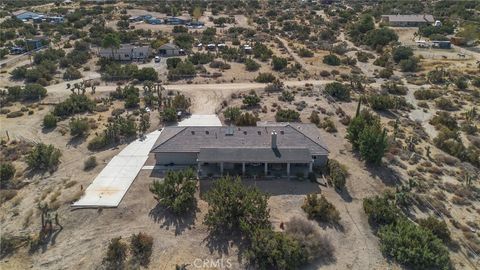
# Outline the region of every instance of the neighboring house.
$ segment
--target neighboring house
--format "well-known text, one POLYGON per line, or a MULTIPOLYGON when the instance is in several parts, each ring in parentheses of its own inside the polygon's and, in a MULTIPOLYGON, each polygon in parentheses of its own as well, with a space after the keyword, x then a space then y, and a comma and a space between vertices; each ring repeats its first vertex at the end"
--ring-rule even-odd
POLYGON ((180 55, 181 49, 176 45, 172 43, 168 43, 163 45, 158 49, 159 55, 165 57, 176 56, 180 55))
POLYGON ((449 41, 432 41, 432 46, 433 48, 446 49, 451 49, 451 42, 449 41))
POLYGON ((155 25, 158 25, 163 23, 163 20, 161 19, 155 18, 151 18, 145 21, 149 24, 155 25))
POLYGON ((11 13, 16 17, 16 18, 20 20, 25 21, 33 20, 34 18, 38 18, 43 16, 42 14, 28 11, 22 10, 11 13))
POLYGON ((165 24, 176 25, 182 25, 186 24, 187 21, 183 19, 175 17, 169 17, 165 19, 164 18, 165 24))
POLYGON ((402 27, 416 27, 424 25, 429 25, 435 23, 435 20, 433 16, 428 14, 424 14, 422 15, 382 15, 381 17, 383 22, 391 26, 402 27))
POLYGON ((293 174, 312 172, 313 166, 322 166, 326 164, 329 152, 326 146, 320 137, 319 129, 314 124, 258 122, 255 127, 235 127, 231 126, 213 127, 185 127, 173 126, 164 128, 151 151, 154 156, 157 165, 173 165, 196 166, 200 176, 231 174, 256 174, 266 176, 289 176, 293 174))
POLYGON ((25 40, 26 48, 27 51, 36 50, 41 48, 42 46, 43 48, 43 40, 46 40, 43 38, 37 38, 33 39, 29 39, 25 40))
POLYGON ((113 56, 111 48, 101 48, 98 54, 102 57, 109 58, 120 61, 133 61, 131 60, 139 61, 147 59, 151 55, 151 50, 150 46, 138 46, 127 44, 123 44, 117 49, 113 49, 113 56))

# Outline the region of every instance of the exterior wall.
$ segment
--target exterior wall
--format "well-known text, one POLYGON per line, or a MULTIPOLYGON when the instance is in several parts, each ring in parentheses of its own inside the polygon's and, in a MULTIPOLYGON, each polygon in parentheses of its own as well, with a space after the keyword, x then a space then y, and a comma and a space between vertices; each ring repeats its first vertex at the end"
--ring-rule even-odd
POLYGON ((326 164, 328 160, 328 155, 319 155, 317 156, 312 156, 314 157, 313 161, 314 159, 314 166, 322 166, 326 165, 326 164))
MULTIPOLYGON (((151 50, 149 46, 145 46, 137 47, 128 46, 126 47, 120 47, 119 49, 113 50, 113 59, 121 61, 129 61, 139 59, 145 59, 149 57, 151 50)), ((110 48, 101 48, 98 54, 102 57, 108 58, 112 58, 112 49, 110 48)))
POLYGON ((177 56, 181 53, 179 53, 179 49, 160 49, 159 52, 160 55, 168 57, 173 56, 177 56))
POLYGON ((198 153, 157 153, 155 154, 156 164, 160 165, 164 165, 168 164, 173 163, 176 165, 197 165, 197 157, 198 153))

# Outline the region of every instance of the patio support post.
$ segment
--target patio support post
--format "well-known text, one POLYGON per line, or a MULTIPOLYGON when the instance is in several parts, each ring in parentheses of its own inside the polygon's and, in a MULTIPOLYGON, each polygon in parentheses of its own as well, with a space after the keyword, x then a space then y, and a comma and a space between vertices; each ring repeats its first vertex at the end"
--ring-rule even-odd
POLYGON ((268 164, 269 163, 265 162, 264 167, 264 173, 266 177, 268 173, 268 164))
POLYGON ((197 174, 199 174, 201 170, 201 163, 199 162, 197 162, 197 174))
POLYGON ((245 166, 245 162, 242 162, 242 175, 245 175, 245 170, 246 172, 245 166))
POLYGON ((290 177, 290 163, 287 163, 287 176, 290 177))
POLYGON ((310 162, 309 165, 309 173, 312 173, 313 171, 313 162, 310 162))
POLYGON ((222 161, 220 164, 220 168, 221 176, 223 176, 223 172, 224 170, 223 165, 224 165, 222 161))

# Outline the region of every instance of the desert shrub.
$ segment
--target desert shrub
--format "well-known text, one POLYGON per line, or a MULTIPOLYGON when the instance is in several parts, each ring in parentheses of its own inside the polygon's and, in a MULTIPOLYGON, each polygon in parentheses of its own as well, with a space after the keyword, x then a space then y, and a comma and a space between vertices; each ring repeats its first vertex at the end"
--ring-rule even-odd
POLYGON ((338 211, 332 203, 328 202, 326 198, 322 194, 319 198, 317 194, 308 194, 306 197, 302 206, 302 209, 306 212, 309 219, 316 220, 320 222, 337 223, 340 221, 340 215, 338 211))
POLYGON ((281 93, 283 94, 277 98, 281 101, 290 102, 294 100, 295 98, 294 94, 292 92, 285 90, 281 93))
POLYGON ((259 96, 254 93, 252 94, 250 94, 244 97, 243 101, 242 101, 246 106, 251 107, 257 106, 258 104, 261 100, 259 96))
POLYGON ((124 243, 121 239, 121 237, 112 238, 108 246, 106 255, 103 260, 103 264, 108 268, 106 269, 122 269, 123 267, 124 262, 127 256, 128 251, 128 247, 126 243, 124 243))
POLYGON ((20 117, 24 115, 22 111, 16 111, 8 113, 7 113, 6 117, 9 118, 15 118, 20 117))
POLYGON ((169 69, 168 74, 168 79, 171 80, 177 80, 194 77, 196 74, 195 66, 190 62, 188 61, 184 61, 186 62, 181 62, 177 64, 175 68, 169 69))
POLYGON ((54 171, 57 167, 60 161, 61 151, 52 145, 48 145, 41 143, 35 145, 35 146, 26 157, 26 161, 30 169, 47 170, 54 171))
POLYGON ((386 68, 385 68, 381 70, 380 69, 379 76, 380 78, 384 78, 386 79, 390 78, 393 74, 393 69, 388 67, 386 68))
POLYGON ((95 107, 95 102, 87 97, 86 95, 72 93, 68 99, 62 102, 55 105, 53 113, 55 116, 64 117, 76 114, 77 113, 92 112, 95 107))
POLYGON ((260 119, 256 116, 255 115, 248 112, 247 112, 238 116, 238 117, 235 121, 235 125, 240 126, 256 126, 256 124, 260 119))
POLYGON ((392 53, 392 57, 395 62, 398 63, 402 60, 408 59, 413 56, 413 51, 411 48, 403 46, 399 46, 395 48, 394 49, 392 53))
POLYGON ((468 85, 468 81, 465 77, 461 76, 459 77, 457 77, 454 81, 454 82, 455 85, 458 89, 463 90, 467 89, 468 85))
POLYGON ((346 85, 338 82, 331 82, 333 83, 329 83, 325 86, 324 93, 325 93, 331 96, 337 100, 344 101, 349 101, 350 99, 350 90, 349 86, 346 85))
POLYGON ((215 181, 212 188, 208 191, 205 197, 208 204, 209 208, 204 220, 204 224, 207 225, 210 233, 226 233, 230 235, 239 231, 243 236, 252 237, 257 229, 268 229, 271 225, 269 220, 268 199, 268 195, 264 194, 256 187, 244 185, 240 179, 232 179, 227 176, 215 181))
POLYGON ((388 64, 389 66, 390 61, 389 63, 390 55, 388 54, 382 54, 381 56, 376 59, 373 63, 374 65, 382 67, 387 67, 388 64))
POLYGON ((416 72, 418 69, 418 62, 419 62, 418 58, 414 57, 409 57, 411 58, 401 60, 399 64, 400 66, 401 71, 406 72, 416 72))
POLYGON ((167 58, 167 62, 166 60, 167 65, 167 69, 172 69, 176 68, 178 64, 182 62, 182 59, 181 58, 173 57, 171 58, 167 58))
POLYGON ((14 166, 11 162, 2 162, 2 164, 0 164, 0 187, 4 188, 9 185, 10 180, 14 177, 16 170, 14 166))
POLYGON ((236 107, 227 107, 223 113, 225 118, 232 122, 235 122, 242 113, 241 112, 240 108, 236 107))
POLYGON ((395 102, 394 98, 387 94, 372 94, 368 96, 368 101, 370 105, 371 108, 375 110, 380 110, 384 111, 392 109, 396 108, 395 107, 395 102))
POLYGON ((382 27, 382 28, 372 30, 366 33, 365 38, 364 36, 363 42, 373 48, 381 48, 386 45, 387 45, 392 42, 398 40, 398 35, 392 30, 391 29, 386 27, 382 27))
POLYGON ((328 65, 334 66, 338 66, 342 63, 341 62, 340 58, 333 54, 329 54, 329 55, 324 56, 322 62, 328 65))
POLYGON ((72 118, 69 123, 70 132, 71 136, 78 136, 80 137, 86 135, 90 129, 89 119, 86 117, 82 118, 72 118))
POLYGON ((311 123, 312 123, 318 126, 320 125, 320 118, 317 112, 316 111, 312 111, 312 112, 309 118, 311 123))
POLYGON ((458 106, 453 103, 452 100, 447 98, 441 97, 442 98, 438 98, 435 103, 437 107, 438 108, 442 110, 452 111, 458 109, 458 106))
POLYGON ((172 122, 176 122, 177 120, 177 111, 173 108, 165 108, 160 114, 162 121, 165 122, 169 123, 172 122))
POLYGON ((441 96, 441 94, 440 92, 435 90, 425 89, 421 88, 421 89, 415 91, 414 94, 415 98, 418 100, 431 100, 441 96))
POLYGON ((363 199, 363 208, 368 217, 369 221, 372 226, 381 226, 391 224, 397 221, 401 217, 401 213, 394 203, 390 201, 387 195, 377 196, 363 199))
POLYGON ((257 71, 261 66, 254 60, 250 58, 247 58, 245 61, 245 67, 247 71, 257 71))
POLYGON ((441 220, 438 219, 433 216, 429 216, 428 218, 423 219, 419 219, 418 222, 419 226, 427 230, 431 231, 431 232, 445 243, 448 243, 450 240, 450 232, 447 225, 445 221, 441 220))
POLYGON ((307 58, 315 56, 313 55, 315 54, 311 51, 305 48, 301 48, 298 50, 298 54, 299 56, 307 58))
POLYGON ((375 125, 380 125, 380 121, 379 117, 373 114, 368 110, 364 109, 360 111, 360 103, 357 107, 357 115, 351 120, 347 130, 346 138, 352 143, 353 148, 358 150, 360 143, 360 135, 365 127, 375 125))
POLYGON ((8 201, 12 199, 17 195, 17 191, 13 189, 0 189, 0 205, 4 204, 3 203, 8 201))
POLYGON ((57 125, 57 118, 51 113, 47 113, 49 114, 46 114, 43 120, 43 124, 44 128, 48 128, 47 129, 51 128, 55 128, 57 125))
POLYGON ((336 127, 334 122, 329 117, 325 117, 322 122, 318 125, 326 131, 330 133, 334 133, 338 131, 336 127))
POLYGON ((457 121, 450 113, 443 111, 438 111, 432 118, 430 121, 430 124, 434 125, 437 129, 441 129, 442 126, 446 127, 451 130, 457 130, 459 127, 457 121))
POLYGON ((84 170, 87 171, 92 169, 97 166, 97 161, 95 156, 91 156, 86 159, 88 160, 85 160, 84 165, 84 170))
POLYGON ((216 68, 224 70, 230 69, 231 68, 230 64, 226 63, 223 61, 217 60, 212 61, 209 65, 212 68, 216 68))
POLYGON ((327 165, 327 167, 329 178, 334 187, 338 189, 343 189, 345 188, 346 180, 347 176, 348 178, 348 172, 346 166, 333 159, 329 159, 327 165))
POLYGON ((210 53, 194 53, 188 57, 188 60, 195 65, 202 64, 207 64, 214 60, 214 55, 210 53))
POLYGON ((386 91, 390 94, 399 95, 406 95, 408 91, 408 88, 404 86, 400 85, 395 82, 387 82, 381 85, 382 89, 382 90, 386 91))
POLYGON ((149 263, 152 252, 153 242, 153 237, 145 233, 140 232, 140 233, 132 235, 130 243, 131 251, 133 258, 137 261, 143 266, 147 266, 149 263))
POLYGON ((413 269, 450 269, 451 264, 448 251, 440 240, 428 230, 424 229, 405 219, 401 219, 395 223, 387 225, 380 229, 379 234, 382 253, 389 257, 393 258, 400 263, 405 265, 413 269))
POLYGON ((156 81, 158 78, 158 74, 154 68, 152 67, 145 67, 141 69, 140 69, 136 72, 135 72, 133 77, 139 81, 141 82, 148 81, 156 81))
POLYGON ((296 122, 300 120, 300 114, 296 111, 289 109, 285 110, 281 109, 276 112, 275 118, 277 122, 296 122))
POLYGON ((251 243, 246 252, 246 256, 252 265, 259 269, 277 269, 282 270, 293 269, 297 269, 306 262, 306 256, 300 244, 289 236, 283 233, 275 232, 270 229, 257 229, 253 235, 251 243))
POLYGON ((288 63, 288 60, 285 58, 273 56, 272 60, 272 64, 273 70, 278 71, 280 71, 287 67, 288 63))
POLYGON ((286 228, 285 233, 300 244, 308 262, 312 262, 318 259, 325 261, 332 261, 334 258, 334 247, 329 239, 325 236, 320 234, 316 224, 311 221, 298 217, 293 217, 285 224, 286 228))
POLYGON ((367 52, 359 51, 357 53, 356 51, 356 56, 358 61, 361 62, 368 62, 369 59, 372 59, 376 57, 372 54, 367 52))
POLYGON ((68 67, 63 75, 63 79, 66 80, 75 80, 83 77, 80 71, 73 67, 68 67))
POLYGON ((436 70, 432 70, 427 73, 427 77, 430 82, 434 84, 444 84, 446 79, 446 71, 442 69, 434 69, 436 70))
POLYGON ((255 58, 258 58, 262 60, 263 61, 265 61, 270 58, 273 54, 273 52, 265 45, 259 42, 257 42, 253 47, 253 54, 255 58))
POLYGON ((192 169, 180 171, 168 171, 163 181, 155 181, 150 185, 150 190, 154 195, 155 199, 162 205, 176 214, 181 214, 193 209, 196 205, 195 195, 196 187, 196 176, 192 169))
POLYGON ((261 83, 270 83, 274 81, 276 79, 274 75, 270 73, 259 73, 259 74, 255 79, 256 82, 261 83))

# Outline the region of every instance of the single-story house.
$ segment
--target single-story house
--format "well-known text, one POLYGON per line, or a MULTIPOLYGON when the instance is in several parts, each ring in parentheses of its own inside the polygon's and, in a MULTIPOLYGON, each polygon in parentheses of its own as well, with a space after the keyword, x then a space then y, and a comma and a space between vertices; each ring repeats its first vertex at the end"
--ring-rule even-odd
POLYGON ((157 25, 162 24, 163 22, 163 20, 162 19, 154 18, 149 18, 151 19, 147 19, 146 21, 148 24, 157 25))
POLYGON ((323 166, 327 162, 329 151, 322 140, 318 129, 314 124, 258 122, 256 126, 243 127, 225 126, 213 126, 209 127, 201 126, 179 127, 180 126, 165 127, 151 151, 157 165, 161 166, 170 165, 193 166, 197 167, 199 176, 231 174, 250 174, 257 173, 264 176, 289 176, 293 173, 304 173, 312 172, 313 166, 323 166))
POLYGON ((33 20, 31 19, 37 18, 43 16, 42 14, 28 11, 22 10, 18 10, 20 11, 13 12, 12 15, 16 17, 18 19, 24 21, 33 20))
POLYGON ((181 49, 175 44, 171 43, 167 43, 167 44, 162 45, 158 50, 160 56, 167 57, 173 56, 177 56, 181 54, 181 49))
POLYGON ((422 15, 383 15, 381 16, 382 22, 395 27, 419 27, 417 26, 427 25, 435 23, 435 19, 434 19, 433 15, 428 14, 424 14, 422 15))
POLYGON ((121 44, 120 48, 116 49, 106 48, 100 48, 99 54, 101 57, 110 58, 121 61, 130 61, 134 60, 139 61, 147 59, 151 53, 151 46, 138 46, 127 44, 121 44))
POLYGON ((169 17, 164 19, 165 24, 174 25, 182 25, 186 24, 187 21, 183 19, 175 17, 169 17))
POLYGON ((446 49, 451 49, 451 42, 449 41, 432 41, 432 46, 433 48, 446 49))
POLYGON ((32 39, 29 39, 25 40, 26 50, 28 51, 40 49, 44 45, 43 40, 45 40, 45 38, 36 38, 32 39))

